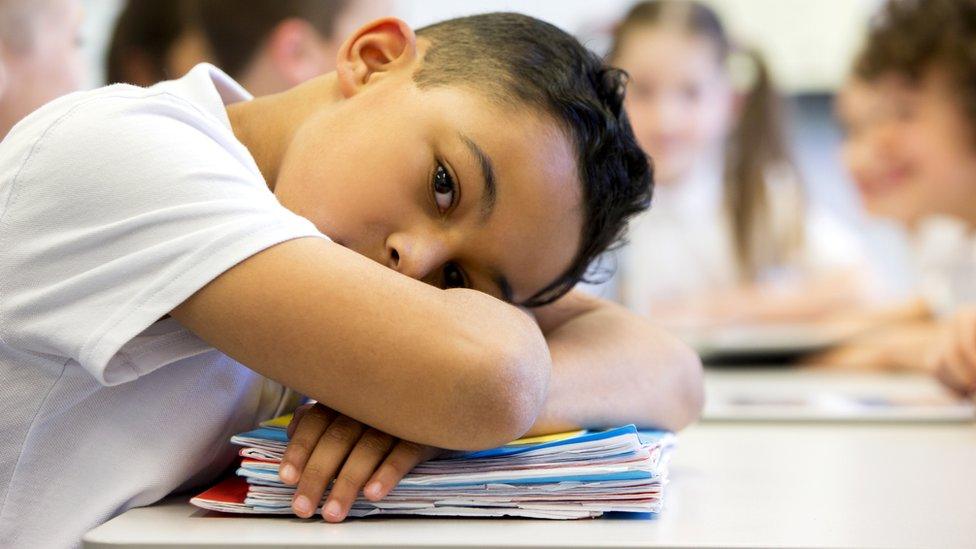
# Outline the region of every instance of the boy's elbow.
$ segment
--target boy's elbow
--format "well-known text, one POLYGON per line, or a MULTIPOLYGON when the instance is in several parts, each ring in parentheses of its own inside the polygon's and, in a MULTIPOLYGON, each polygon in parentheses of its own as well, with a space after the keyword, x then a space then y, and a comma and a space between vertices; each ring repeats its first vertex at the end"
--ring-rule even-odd
POLYGON ((676 395, 675 413, 671 423, 668 428, 673 431, 681 430, 699 419, 703 410, 705 399, 703 367, 699 356, 691 348, 681 343, 675 354, 674 362, 677 373, 675 397, 676 395))
POLYGON ((458 445, 459 449, 473 450, 497 447, 520 437, 529 430, 543 407, 547 394, 551 363, 547 345, 534 322, 526 318, 526 323, 521 329, 507 330, 505 337, 495 338, 469 363, 475 373, 466 385, 467 399, 465 429, 458 445))
POLYGON ((544 405, 548 389, 551 361, 543 341, 542 349, 544 353, 503 351, 494 361, 498 374, 494 376, 494 386, 491 390, 495 395, 493 404, 494 412, 491 423, 493 440, 485 440, 488 446, 493 447, 519 438, 531 428, 544 405))

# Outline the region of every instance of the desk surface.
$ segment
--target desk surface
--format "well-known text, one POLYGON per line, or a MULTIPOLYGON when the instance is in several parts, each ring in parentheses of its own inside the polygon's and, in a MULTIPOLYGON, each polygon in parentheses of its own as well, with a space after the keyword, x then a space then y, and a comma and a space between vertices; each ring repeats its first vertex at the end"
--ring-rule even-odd
POLYGON ((918 425, 702 423, 681 433, 663 513, 655 519, 601 519, 565 522, 533 520, 473 520, 381 517, 349 521, 336 525, 293 518, 240 518, 203 512, 178 499, 127 512, 90 532, 84 539, 85 548, 198 546, 203 547, 343 546, 348 547, 731 547, 754 546, 795 547, 975 547, 976 539, 976 427, 972 424, 918 425))

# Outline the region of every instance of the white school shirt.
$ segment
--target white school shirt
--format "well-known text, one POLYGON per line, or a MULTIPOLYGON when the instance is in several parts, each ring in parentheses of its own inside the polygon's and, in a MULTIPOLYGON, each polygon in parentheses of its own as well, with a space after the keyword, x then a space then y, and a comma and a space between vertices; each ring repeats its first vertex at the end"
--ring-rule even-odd
POLYGON ((275 244, 300 237, 326 238, 310 222, 283 208, 270 191, 249 151, 234 137, 224 105, 251 98, 239 85, 211 65, 198 65, 183 78, 146 88, 118 85, 72 94, 48 104, 19 123, 0 145, 0 547, 77 547, 84 532, 130 508, 151 504, 175 490, 199 486, 227 467, 234 456, 228 438, 275 414, 286 391, 204 343, 173 319, 159 320, 197 290, 240 261, 275 244))
MULTIPOLYGON (((654 301, 680 300, 735 287, 740 283, 731 232, 723 200, 722 161, 701 162, 687 179, 671 184, 659 184, 655 187, 652 207, 634 220, 628 228, 628 245, 619 251, 617 282, 623 302, 634 311, 646 315, 654 301)), ((759 274, 761 279, 771 281, 803 273, 824 272, 834 268, 863 265, 863 247, 858 237, 838 220, 820 209, 808 207, 805 213, 804 240, 800 254, 792 264, 780 266, 759 274)), ((779 185, 775 181, 769 186, 774 225, 782 226, 796 202, 791 186, 779 185)))
POLYGON ((938 215, 929 217, 920 222, 912 238, 913 257, 918 278, 918 292, 933 314, 939 317, 951 315, 959 306, 976 304, 976 235, 968 224, 958 218, 938 215))

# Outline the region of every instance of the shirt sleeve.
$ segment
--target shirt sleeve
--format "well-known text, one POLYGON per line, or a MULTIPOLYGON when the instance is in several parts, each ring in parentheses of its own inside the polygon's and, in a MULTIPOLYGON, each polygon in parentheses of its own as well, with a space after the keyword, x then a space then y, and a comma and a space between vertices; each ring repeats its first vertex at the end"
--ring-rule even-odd
POLYGON ((149 373, 129 361, 112 359, 123 345, 226 270, 255 253, 287 240, 303 237, 325 238, 312 223, 284 208, 271 193, 246 150, 223 122, 179 97, 165 94, 151 97, 103 98, 79 104, 55 120, 13 159, 6 150, 0 151, 0 165, 12 167, 5 207, 0 212, 0 340, 20 350, 75 359, 102 384, 116 385, 149 373))

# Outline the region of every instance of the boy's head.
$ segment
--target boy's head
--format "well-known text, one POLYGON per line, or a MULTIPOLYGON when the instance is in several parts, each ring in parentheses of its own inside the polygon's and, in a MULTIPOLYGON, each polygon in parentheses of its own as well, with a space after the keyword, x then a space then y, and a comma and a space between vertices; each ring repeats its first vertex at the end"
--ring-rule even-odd
POLYGON ((950 214, 976 224, 976 2, 969 0, 894 0, 888 2, 873 22, 865 48, 855 65, 853 78, 842 96, 841 115, 847 125, 846 156, 868 209, 875 214, 892 217, 911 224, 928 215, 950 214))
POLYGON ((337 242, 412 277, 444 287, 468 286, 529 307, 551 302, 573 287, 583 277, 589 263, 619 238, 629 217, 649 206, 652 182, 649 160, 637 145, 622 109, 624 82, 622 73, 604 66, 599 58, 556 27, 523 15, 498 13, 455 19, 413 32, 398 19, 382 19, 362 27, 339 49, 334 103, 302 121, 284 153, 274 184, 275 193, 285 206, 309 218, 337 242))
POLYGON ((115 22, 115 27, 106 54, 107 83, 126 83, 142 86, 150 86, 164 80, 181 76, 198 63, 212 60, 209 48, 199 32, 189 26, 186 18, 190 1, 128 0, 115 22))
POLYGON ((309 79, 334 70, 337 53, 345 38, 367 21, 389 14, 389 1, 373 0, 249 0, 244 10, 239 0, 197 0, 186 4, 186 14, 190 33, 198 33, 207 44, 214 63, 240 82, 254 95, 264 95, 283 91, 309 79))
POLYGON ((0 139, 4 136, 19 120, 48 101, 78 89, 84 78, 85 64, 80 51, 80 29, 82 18, 82 8, 79 0, 1 0, 0 5, 0 139))

